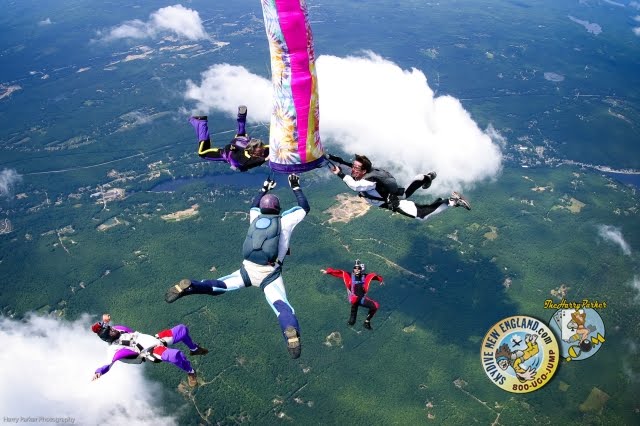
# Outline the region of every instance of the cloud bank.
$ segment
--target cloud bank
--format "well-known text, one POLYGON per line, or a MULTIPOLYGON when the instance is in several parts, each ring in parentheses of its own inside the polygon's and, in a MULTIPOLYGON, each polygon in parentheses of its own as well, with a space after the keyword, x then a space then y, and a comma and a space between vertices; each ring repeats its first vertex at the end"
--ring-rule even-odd
POLYGON ((620 229, 609 225, 598 225, 598 235, 606 241, 611 242, 619 246, 625 255, 630 256, 631 254, 631 249, 629 245, 625 240, 620 229))
POLYGON ((151 14, 148 21, 135 20, 127 21, 122 24, 107 31, 107 34, 102 37, 107 41, 129 38, 137 39, 154 38, 165 33, 171 33, 189 40, 197 40, 209 38, 204 28, 198 12, 194 10, 186 8, 179 4, 178 5, 170 6, 159 9, 151 14))
POLYGON ((47 317, 30 316, 24 321, 17 321, 0 316, 0 339, 4 347, 0 354, 0 413, 7 418, 24 417, 73 418, 76 424, 95 424, 119 426, 124 424, 155 425, 177 425, 177 419, 163 413, 159 399, 163 389, 159 385, 144 378, 142 371, 144 366, 117 363, 108 374, 96 381, 91 381, 95 369, 106 362, 106 344, 98 339, 90 330, 90 319, 87 315, 74 323, 47 317))
POLYGON ((0 173, 0 198, 4 197, 11 198, 13 194, 13 189, 17 183, 18 183, 22 180, 22 176, 18 174, 16 170, 12 169, 3 169, 0 173))
MULTIPOLYGON (((321 137, 327 152, 344 151, 350 156, 356 153, 367 155, 377 167, 387 168, 395 174, 401 185, 406 185, 414 175, 435 170, 439 174, 429 193, 442 195, 451 191, 471 187, 479 181, 495 178, 501 172, 502 156, 500 145, 505 140, 492 128, 481 130, 458 100, 451 96, 435 96, 423 72, 417 69, 403 70, 397 65, 371 52, 365 52, 362 56, 339 57, 322 55, 316 61, 319 85, 321 137)), ((237 104, 247 104, 249 111, 249 121, 268 122, 272 105, 270 80, 251 73, 241 66, 218 63, 202 73, 200 83, 188 81, 184 98, 195 101, 197 113, 205 114, 212 110, 224 112, 235 118, 237 104)))

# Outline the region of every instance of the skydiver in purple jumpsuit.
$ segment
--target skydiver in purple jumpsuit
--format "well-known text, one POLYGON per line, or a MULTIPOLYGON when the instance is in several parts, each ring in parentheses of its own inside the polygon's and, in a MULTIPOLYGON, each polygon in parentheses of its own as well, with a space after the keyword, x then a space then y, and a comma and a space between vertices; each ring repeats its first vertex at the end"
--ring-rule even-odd
POLYGON ((258 139, 251 138, 247 135, 246 128, 247 109, 245 105, 238 108, 237 125, 237 132, 233 140, 228 144, 222 148, 211 147, 211 142, 208 127, 208 120, 207 116, 193 116, 189 120, 195 130, 198 141, 198 154, 201 158, 212 161, 224 161, 228 162, 233 170, 246 171, 252 168, 260 166, 267 161, 269 154, 269 146, 258 139))
POLYGON ((192 356, 208 354, 208 350, 195 344, 190 337, 188 328, 182 324, 177 325, 172 328, 158 332, 155 336, 140 333, 122 325, 108 325, 111 318, 109 314, 103 314, 103 321, 95 323, 91 328, 101 339, 109 344, 110 363, 96 369, 93 380, 97 380, 103 375, 107 373, 115 362, 119 361, 132 364, 139 364, 146 361, 157 363, 162 362, 168 362, 188 373, 188 385, 194 388, 197 384, 197 375, 190 362, 181 351, 167 346, 181 342, 189 349, 192 356))

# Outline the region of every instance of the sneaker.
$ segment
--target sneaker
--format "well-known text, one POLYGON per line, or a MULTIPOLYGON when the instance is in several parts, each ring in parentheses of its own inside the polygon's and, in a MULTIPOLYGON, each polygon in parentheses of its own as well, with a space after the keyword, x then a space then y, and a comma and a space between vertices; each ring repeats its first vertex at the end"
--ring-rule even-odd
POLYGON ((208 117, 206 116, 193 116, 194 119, 203 121, 207 121, 208 119, 208 117))
POLYGON ((190 351, 191 356, 204 355, 208 354, 209 350, 205 348, 198 346, 196 350, 190 351))
POLYGON ((457 192, 453 192, 449 200, 454 204, 451 204, 455 207, 459 207, 461 206, 468 210, 471 210, 470 204, 466 199, 466 198, 457 192))
POLYGON ((184 290, 191 286, 191 281, 188 279, 183 279, 173 286, 169 288, 165 294, 165 301, 168 303, 172 303, 184 295, 184 290))
POLYGON ((296 359, 300 357, 301 353, 301 345, 299 333, 297 331, 293 326, 288 326, 285 330, 284 334, 287 339, 287 348, 291 358, 296 359))
POLYGON ((428 173, 425 176, 425 181, 426 181, 422 186, 423 189, 428 189, 430 186, 433 180, 436 178, 437 174, 437 173, 433 171, 428 173), (428 176, 429 180, 427 181, 426 179, 428 176))
POLYGON ((194 387, 196 387, 198 382, 197 381, 197 375, 195 371, 192 373, 188 373, 188 385, 193 388, 194 387))
POLYGON ((363 326, 367 329, 372 330, 372 328, 371 324, 369 320, 365 320, 363 326))
POLYGON ((238 118, 246 118, 247 114, 247 107, 243 105, 240 105, 238 108, 238 118))
POLYGON ((353 326, 355 323, 355 319, 350 319, 347 324, 350 326, 353 326))

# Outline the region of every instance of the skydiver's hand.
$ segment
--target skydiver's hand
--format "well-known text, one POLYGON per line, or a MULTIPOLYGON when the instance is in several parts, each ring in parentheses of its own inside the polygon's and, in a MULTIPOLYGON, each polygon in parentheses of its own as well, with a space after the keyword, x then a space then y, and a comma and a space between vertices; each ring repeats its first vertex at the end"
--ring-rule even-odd
POLYGON ((276 183, 275 181, 270 179, 271 178, 266 178, 268 179, 264 181, 262 189, 262 192, 266 192, 265 193, 272 189, 276 187, 276 183))
POLYGON ((99 373, 95 373, 92 379, 92 381, 94 381, 100 378, 101 376, 101 374, 99 373))
POLYGON ((340 157, 335 156, 328 153, 325 153, 324 157, 329 160, 332 161, 339 161, 340 159, 340 157))
POLYGON ((320 272, 324 274, 327 274, 327 271, 324 269, 320 269, 320 272))
POLYGON ((292 189, 292 190, 296 190, 300 189, 299 178, 300 177, 295 174, 290 174, 288 177, 289 184, 292 189))
POLYGON ((340 168, 337 166, 333 165, 331 168, 331 172, 336 175, 338 175, 340 172, 340 168))

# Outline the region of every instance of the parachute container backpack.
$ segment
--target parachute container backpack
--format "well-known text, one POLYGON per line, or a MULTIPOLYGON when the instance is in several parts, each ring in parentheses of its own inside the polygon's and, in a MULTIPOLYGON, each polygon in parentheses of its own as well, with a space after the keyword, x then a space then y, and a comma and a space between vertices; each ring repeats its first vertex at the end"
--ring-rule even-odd
POLYGON ((275 172, 290 173, 305 172, 324 165, 325 160, 319 129, 319 102, 313 38, 305 0, 261 0, 266 33, 270 48, 273 91, 273 105, 270 125, 269 148, 269 166, 275 172))
POLYGON ((279 215, 264 215, 260 214, 250 225, 243 247, 243 255, 244 259, 260 265, 266 265, 273 264, 277 261, 279 240, 281 228, 279 215))

